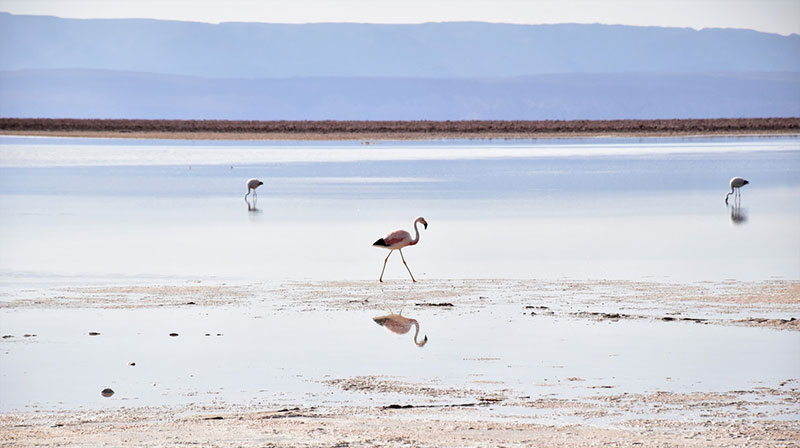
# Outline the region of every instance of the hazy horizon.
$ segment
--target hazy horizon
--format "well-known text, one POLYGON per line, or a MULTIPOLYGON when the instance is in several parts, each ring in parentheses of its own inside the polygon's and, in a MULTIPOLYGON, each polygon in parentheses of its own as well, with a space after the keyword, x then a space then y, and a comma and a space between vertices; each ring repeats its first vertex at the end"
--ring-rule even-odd
POLYGON ((302 0, 293 2, 238 0, 226 2, 224 8, 214 1, 194 1, 189 4, 180 0, 163 1, 145 0, 111 0, 100 2, 85 0, 3 0, 0 4, 0 12, 31 15, 46 15, 64 18, 135 18, 212 23, 239 22, 262 23, 346 23, 407 24, 473 21, 516 24, 557 24, 566 23, 672 27, 697 29, 721 28, 746 29, 783 35, 800 34, 800 2, 789 0, 773 0, 763 1, 743 0, 723 2, 712 0, 610 0, 598 1, 576 0, 542 0, 534 2, 523 0, 499 0, 488 4, 479 0, 440 0, 435 2, 418 0, 374 2, 359 0, 332 3, 321 0, 302 0))

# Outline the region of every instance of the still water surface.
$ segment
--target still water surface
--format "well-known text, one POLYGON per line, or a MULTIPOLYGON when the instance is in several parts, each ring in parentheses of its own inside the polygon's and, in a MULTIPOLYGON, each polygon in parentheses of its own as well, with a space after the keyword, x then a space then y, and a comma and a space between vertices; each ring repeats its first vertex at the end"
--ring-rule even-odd
MULTIPOLYGON (((4 281, 69 277, 183 277, 266 281, 290 279, 370 279, 379 275, 384 251, 370 247, 372 242, 394 228, 410 228, 415 216, 424 216, 430 224, 419 245, 405 251, 408 262, 419 278, 583 278, 654 279, 674 281, 733 279, 743 280, 800 279, 800 139, 793 137, 762 138, 620 139, 511 142, 482 141, 361 144, 357 142, 295 143, 121 141, 24 138, 3 138, 0 143, 0 268, 4 281), (732 176, 749 178, 739 207, 726 206, 723 200, 732 176), (264 180, 255 211, 243 201, 245 181, 252 176, 264 180)), ((387 279, 407 276, 400 263, 388 264, 387 279)))
MULTIPOLYGON (((404 252, 417 279, 502 278, 537 279, 612 279, 668 281, 800 279, 800 137, 721 139, 620 139, 511 142, 299 143, 120 141, 26 138, 0 138, 0 300, 11 300, 48 288, 94 284, 163 284, 190 282, 272 285, 289 280, 376 280, 375 300, 381 299, 377 279, 385 253, 370 244, 390 230, 410 227, 415 216, 424 216, 430 224, 419 245, 404 252), (726 206, 723 200, 732 176, 748 178, 740 206, 726 206), (243 200, 247 178, 263 179, 255 209, 243 200)), ((409 402, 409 397, 348 393, 326 385, 330 379, 372 375, 448 388, 510 388, 515 394, 533 397, 637 392, 747 389, 798 377, 797 333, 754 328, 643 321, 609 322, 522 316, 519 305, 505 306, 501 296, 485 308, 426 309, 413 312, 431 341, 420 350, 408 335, 391 335, 371 320, 387 311, 371 304, 358 311, 286 309, 265 294, 242 306, 129 309, 0 308, 1 333, 16 336, 0 342, 0 411, 61 408, 141 406, 190 403, 248 403, 264 406, 362 404, 370 406, 409 402), (112 401, 99 396, 105 386, 118 391, 112 401)), ((406 283, 408 274, 398 259, 390 260, 385 278, 406 283)))

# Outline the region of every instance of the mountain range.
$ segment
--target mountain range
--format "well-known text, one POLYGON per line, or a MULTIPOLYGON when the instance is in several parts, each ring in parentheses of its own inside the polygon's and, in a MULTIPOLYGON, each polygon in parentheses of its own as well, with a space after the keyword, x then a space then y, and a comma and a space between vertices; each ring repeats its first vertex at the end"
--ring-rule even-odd
POLYGON ((739 29, 694 29, 572 24, 552 25, 517 25, 464 22, 393 25, 339 23, 294 25, 253 23, 212 24, 140 19, 69 19, 0 13, 0 117, 247 119, 549 119, 694 118, 800 116, 800 35, 784 36, 739 29))

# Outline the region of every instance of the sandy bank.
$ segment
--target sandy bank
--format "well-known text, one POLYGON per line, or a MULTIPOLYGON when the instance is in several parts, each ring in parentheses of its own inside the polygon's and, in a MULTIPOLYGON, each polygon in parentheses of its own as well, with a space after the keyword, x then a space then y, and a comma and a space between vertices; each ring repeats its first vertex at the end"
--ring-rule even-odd
MULTIPOLYGON (((692 447, 727 447, 736 446, 791 447, 800 445, 800 425, 795 421, 765 419, 737 418, 736 409, 747 405, 741 401, 732 402, 726 397, 690 397, 689 404, 668 404, 658 400, 648 401, 629 396, 627 406, 653 408, 673 407, 682 409, 693 406, 707 409, 706 417, 693 421, 644 417, 613 428, 576 423, 546 424, 482 419, 481 410, 461 407, 426 409, 342 409, 335 412, 303 407, 277 409, 251 410, 217 408, 209 409, 131 409, 114 412, 85 412, 0 416, 0 442, 5 446, 23 447, 46 446, 56 447, 125 446, 286 447, 454 447, 574 447, 578 446, 655 447, 675 446, 692 447)), ((542 411, 558 413, 558 408, 545 404, 542 411)), ((572 409, 586 412, 577 402, 572 409)), ((599 412, 615 412, 614 406, 599 412)), ((796 400, 797 394, 785 398, 796 400)))
MULTIPOLYGON (((495 358, 465 348, 451 368, 486 372, 455 383, 436 379, 447 372, 420 372, 421 377, 400 376, 388 365, 385 374, 336 374, 323 359, 313 370, 300 369, 303 392, 291 394, 272 378, 259 377, 254 386, 241 377, 219 390, 218 379, 208 378, 215 345, 224 349, 228 365, 262 355, 269 345, 287 342, 261 338, 237 324, 214 337, 184 328, 176 335, 156 334, 158 349, 201 346, 203 355, 177 364, 185 373, 177 383, 143 352, 134 358, 138 365, 119 365, 119 372, 109 377, 118 393, 106 399, 99 396, 104 383, 90 389, 95 403, 85 408, 62 403, 28 405, 23 411, 0 414, 0 444, 13 447, 118 446, 366 447, 379 446, 473 447, 676 446, 699 447, 746 446, 785 447, 800 446, 800 376, 783 376, 727 387, 717 377, 706 377, 687 391, 678 378, 669 376, 642 390, 637 379, 622 381, 605 369, 627 362, 641 363, 618 354, 621 347, 608 347, 606 366, 548 366, 546 378, 506 375, 521 363, 540 364, 526 355, 513 360, 501 352, 495 358), (234 359, 235 350, 246 343, 246 359, 234 359), (239 389, 246 389, 245 399, 230 400, 239 389), (147 405, 149 389, 157 405, 147 405), (178 400, 178 404, 164 404, 166 399, 178 400)), ((637 281, 569 280, 438 279, 422 281, 412 287, 407 281, 388 281, 376 292, 376 281, 301 281, 253 284, 173 283, 111 283, 84 287, 56 286, 5 291, 0 307, 1 316, 84 315, 93 327, 115 312, 132 323, 135 333, 122 333, 116 324, 94 336, 68 330, 61 340, 55 335, 59 327, 37 319, 31 320, 33 335, 4 334, 0 348, 14 356, 60 340, 54 347, 70 347, 76 355, 104 343, 123 351, 126 337, 138 347, 152 334, 151 317, 168 312, 170 329, 193 316, 208 315, 208 323, 216 325, 231 311, 254 329, 268 328, 270 322, 295 319, 298 325, 353 316, 364 326, 341 326, 341 333, 375 329, 390 359, 396 354, 398 364, 412 361, 408 354, 421 355, 444 344, 448 333, 434 322, 460 322, 471 319, 508 331, 503 337, 477 326, 474 331, 520 349, 540 341, 512 339, 521 328, 578 327, 601 329, 609 335, 633 325, 645 340, 664 333, 670 340, 700 329, 733 331, 757 339, 768 333, 789 340, 800 330, 800 285, 797 281, 665 283, 637 281), (420 319, 432 341, 423 349, 416 348, 406 336, 398 340, 370 322, 370 317, 389 308, 420 319)), ((297 351, 309 341, 291 341, 297 351)), ((660 352, 667 359, 678 345, 660 352)), ((574 349, 589 342, 576 339, 574 349)), ((356 356, 365 366, 372 360, 356 356)), ((703 340, 691 340, 693 345, 703 346, 703 340)))

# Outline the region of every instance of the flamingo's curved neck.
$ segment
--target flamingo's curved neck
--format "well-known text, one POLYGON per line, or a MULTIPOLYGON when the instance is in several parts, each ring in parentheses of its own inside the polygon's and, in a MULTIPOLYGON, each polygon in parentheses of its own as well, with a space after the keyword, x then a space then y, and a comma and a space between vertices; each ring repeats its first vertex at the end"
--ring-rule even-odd
POLYGON ((734 194, 734 191, 735 187, 731 186, 731 191, 725 195, 725 201, 726 205, 728 203, 728 199, 731 194, 734 194))
POLYGON ((421 343, 417 340, 420 329, 418 322, 414 319, 411 319, 411 323, 415 326, 414 342, 417 346, 422 347, 427 341, 427 336, 421 343))
POLYGON ((420 234, 418 227, 418 225, 419 221, 415 221, 414 224, 415 236, 413 240, 409 243, 409 245, 413 245, 417 244, 419 240, 420 234))

